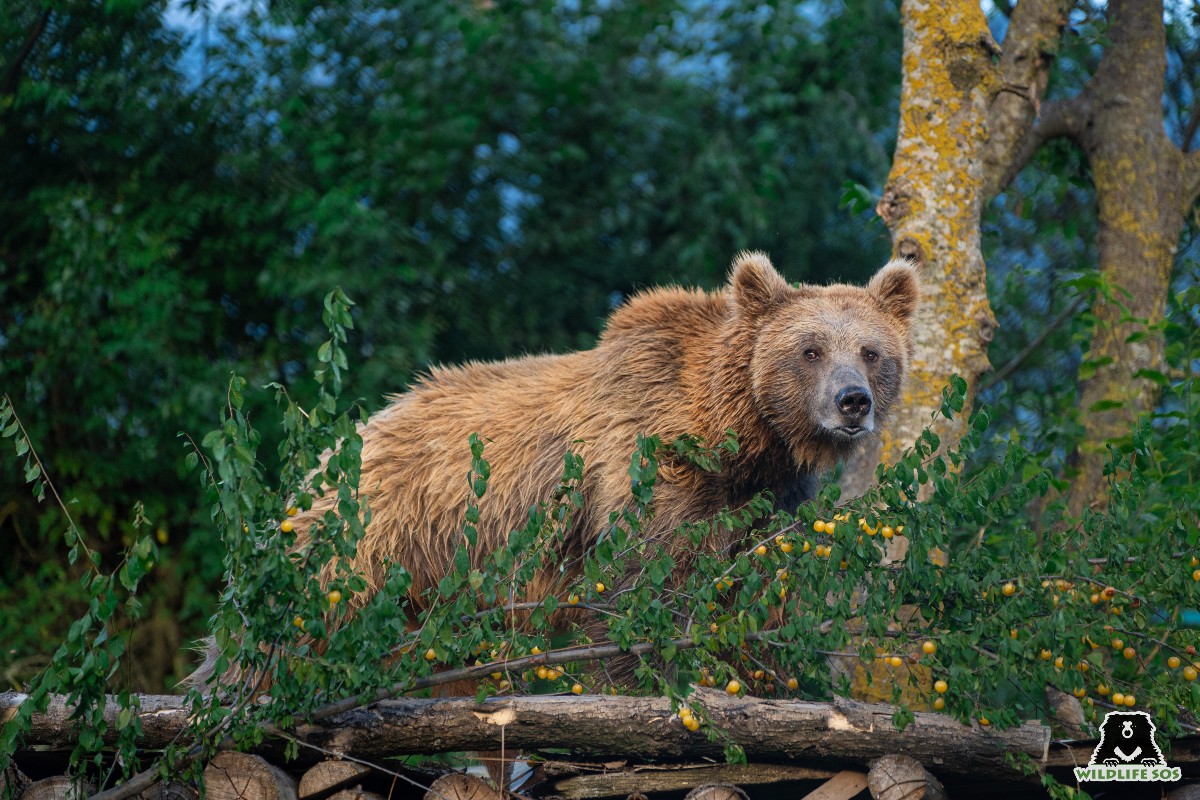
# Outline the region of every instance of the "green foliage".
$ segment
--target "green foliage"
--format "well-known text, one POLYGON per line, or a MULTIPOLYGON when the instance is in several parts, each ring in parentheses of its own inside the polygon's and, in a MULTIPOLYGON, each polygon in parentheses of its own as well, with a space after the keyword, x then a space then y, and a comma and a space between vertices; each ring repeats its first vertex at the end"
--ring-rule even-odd
MULTIPOLYGON (((278 382, 309 407, 316 389, 300 379, 321 363, 313 356, 326 335, 316 319, 329 286, 343 285, 359 299, 346 349, 359 363, 352 392, 371 410, 431 363, 590 346, 613 305, 641 288, 667 282, 715 286, 738 248, 768 248, 793 279, 862 278, 887 255, 883 229, 835 210, 844 180, 877 187, 886 171, 895 113, 900 37, 897 9, 873 2, 786 4, 593 3, 255 3, 222 14, 192 2, 205 28, 185 34, 163 23, 168 3, 18 2, 0 21, 0 218, 0 384, 14 399, 77 521, 109 569, 137 536, 128 509, 142 501, 163 555, 144 597, 163 653, 138 646, 128 663, 135 686, 161 691, 188 671, 187 640, 200 635, 224 568, 211 519, 195 503, 178 434, 208 431, 228 374, 243 375, 249 387, 278 382)), ((0 462, 0 534, 18 543, 0 569, 0 602, 14 612, 0 621, 10 685, 34 675, 88 599, 76 583, 81 573, 58 559, 65 520, 57 507, 33 503, 14 462, 0 462)), ((263 424, 258 451, 273 470, 283 428, 263 424)), ((241 413, 252 420, 272 416, 271 396, 246 391, 241 413)))

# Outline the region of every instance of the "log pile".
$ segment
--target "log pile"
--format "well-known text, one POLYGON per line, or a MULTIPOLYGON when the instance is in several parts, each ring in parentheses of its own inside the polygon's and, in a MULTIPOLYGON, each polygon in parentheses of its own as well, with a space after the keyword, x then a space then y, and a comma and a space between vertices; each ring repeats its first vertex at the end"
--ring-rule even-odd
MULTIPOLYGON (((399 755, 504 751, 506 761, 525 753, 530 768, 519 792, 530 797, 601 798, 677 797, 687 791, 689 800, 740 800, 763 792, 819 800, 945 798, 959 796, 998 797, 1040 791, 1037 776, 1023 777, 1006 762, 1016 754, 1072 786, 1071 766, 1086 764, 1096 741, 1052 742, 1049 728, 1033 723, 1005 730, 959 723, 943 715, 922 713, 901 733, 892 728, 890 707, 843 700, 815 703, 730 697, 722 692, 701 689, 695 697, 716 737, 686 730, 665 699, 597 696, 547 696, 495 698, 480 704, 472 698, 386 701, 293 730, 301 757, 288 763, 276 741, 252 753, 221 752, 203 768, 207 797, 216 800, 380 800, 409 797, 431 800, 484 800, 497 794, 482 778, 456 772, 442 774, 395 761, 399 755), (725 764, 725 746, 738 745, 750 764, 725 764)), ((96 792, 94 785, 77 786, 60 775, 77 730, 61 697, 39 716, 13 764, 0 766, 0 796, 23 800, 83 800, 96 792)), ((186 728, 187 711, 180 697, 141 697, 142 744, 145 763, 186 728)), ((1162 787, 1181 798, 1195 795, 1200 774, 1200 737, 1174 741, 1168 763, 1183 768, 1185 785, 1162 787)), ((137 800, 199 800, 195 786, 157 783, 137 800)), ((25 700, 23 694, 0 693, 0 721, 4 721, 25 700)), ((116 738, 116 705, 109 734, 116 738)))

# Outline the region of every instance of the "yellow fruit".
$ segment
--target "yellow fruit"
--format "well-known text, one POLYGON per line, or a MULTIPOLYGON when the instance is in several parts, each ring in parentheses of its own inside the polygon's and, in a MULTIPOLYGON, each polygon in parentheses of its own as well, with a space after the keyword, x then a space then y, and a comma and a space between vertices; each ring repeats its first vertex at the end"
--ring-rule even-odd
POLYGON ((939 711, 944 709, 945 705, 945 701, 943 697, 938 697, 934 699, 934 700, 932 705, 933 709, 939 711))
POLYGON ((765 556, 768 551, 765 545, 759 545, 755 550, 756 554, 760 556, 765 556))
POLYGON ((811 545, 809 541, 805 540, 803 544, 802 553, 808 553, 811 549, 811 545))
POLYGON ((1056 669, 1062 669, 1064 665, 1064 660, 1062 656, 1060 656, 1055 658, 1054 665, 1056 669))
POLYGON ((1176 656, 1170 656, 1167 660, 1167 664, 1169 668, 1174 669, 1178 668, 1180 665, 1180 659, 1176 656))
POLYGON ((1052 656, 1052 652, 1046 649, 1042 649, 1039 655, 1042 660, 1050 660, 1052 656))
POLYGON ((824 533, 826 529, 826 524, 823 520, 817 519, 813 524, 813 530, 818 533, 824 533))
POLYGON ((892 538, 895 534, 895 530, 890 526, 883 526, 880 530, 880 534, 886 539, 892 538))
POLYGON ((825 528, 825 533, 833 536, 836 532, 836 523, 826 523, 825 528))
POLYGON ((283 520, 280 524, 280 530, 284 533, 290 533, 294 530, 294 526, 291 520, 283 520))
POLYGON ((531 650, 531 655, 538 655, 543 652, 540 647, 535 645, 531 650))
POLYGON ((706 606, 709 611, 714 611, 716 608, 716 604, 713 602, 708 602, 706 606))
POLYGON ((572 693, 577 695, 581 695, 584 691, 584 687, 579 683, 575 683, 571 688, 572 693))
POLYGON ((601 582, 596 582, 595 587, 597 593, 603 593, 606 589, 605 584, 601 582))
POLYGON ((787 554, 792 552, 795 546, 789 542, 785 541, 780 544, 780 548, 783 553, 787 554))
POLYGON ((549 671, 545 666, 540 666, 536 669, 535 673, 538 679, 544 680, 547 678, 549 671))
POLYGON ((1200 557, 1193 556, 1190 560, 1189 566, 1194 567, 1200 566, 1200 557))
POLYGON ((1098 604, 1100 601, 1100 595, 1097 593, 1092 593, 1089 598, 1090 602, 1093 604, 1098 604))
POLYGON ((1003 585, 1002 590, 1002 594, 1007 597, 1014 595, 1016 591, 1016 587, 1014 583, 1008 582, 1003 585))
POLYGON ((719 631, 719 627, 717 623, 711 623, 710 626, 710 632, 714 633, 714 634, 718 632, 719 631))
POLYGON ((1132 647, 1125 647, 1122 653, 1125 659, 1132 660, 1136 655, 1136 650, 1132 647))
POLYGON ((1084 660, 1079 663, 1079 668, 1081 672, 1087 672, 1090 668, 1090 664, 1084 660))
POLYGON ((1125 703, 1125 697, 1123 693, 1117 692, 1112 695, 1112 701, 1115 705, 1120 706, 1125 703))
POLYGON ((794 691, 798 689, 798 680, 793 677, 788 679, 786 684, 788 689, 794 691))
POLYGON ((294 506, 290 506, 286 511, 287 516, 292 517, 296 516, 298 512, 298 508, 294 506))
POLYGON ((1047 579, 1043 579, 1041 583, 1041 587, 1045 589, 1049 587, 1051 582, 1047 579))
POLYGON ((756 680, 761 680, 765 676, 765 672, 761 669, 753 672, 753 678, 756 680))
POLYGON ((303 617, 296 615, 298 616, 294 617, 293 624, 297 627, 303 630, 305 623, 303 617))
POLYGON ((1129 707, 1133 707, 1136 703, 1136 697, 1131 694, 1125 696, 1124 700, 1124 704, 1129 707))
POLYGON ((1200 582, 1200 568, 1192 572, 1192 577, 1194 581, 1200 582))
POLYGON ((1183 668, 1183 677, 1188 681, 1195 681, 1197 678, 1198 672, 1196 668, 1190 665, 1183 668))
POLYGON ((424 655, 425 660, 429 661, 433 661, 437 658, 435 650, 432 648, 428 648, 424 655))
POLYGON ((1010 629, 1010 638, 1014 640, 1018 638, 1018 633, 1017 629, 1010 629))
POLYGON ((1121 639, 1117 638, 1112 640, 1111 645, 1113 650, 1121 650, 1124 648, 1124 644, 1121 639))
POLYGON ((508 690, 511 686, 511 683, 507 680, 501 680, 498 685, 499 690, 504 691, 508 690))
POLYGON ((727 683, 726 692, 731 695, 735 695, 739 693, 741 689, 741 685, 739 681, 735 680, 731 680, 727 683))
POLYGON ((1097 693, 1102 696, 1106 696, 1109 694, 1110 690, 1106 685, 1102 684, 1098 684, 1096 688, 1097 693))
POLYGON ((922 645, 922 651, 926 654, 932 655, 936 652, 937 646, 935 642, 931 640, 926 640, 922 645))
POLYGON ((328 592, 328 600, 331 606, 339 603, 342 598, 342 595, 340 591, 335 589, 328 592))
POLYGON ((839 565, 840 569, 844 570, 848 568, 848 562, 844 560, 840 560, 839 565))
POLYGON ((579 603, 580 599, 577 594, 570 594, 567 600, 568 604, 573 606, 579 603))
POLYGON ((685 726, 689 731, 693 732, 697 731, 700 727, 700 722, 693 717, 683 722, 685 726))
POLYGON ((1081 687, 1073 691, 1073 695, 1078 698, 1083 698, 1086 694, 1086 689, 1081 687))
POLYGON ((981 726, 990 726, 990 721, 985 717, 980 717, 978 721, 981 726))
POLYGON ((903 662, 902 658, 898 656, 892 656, 888 658, 888 663, 893 667, 898 667, 902 666, 903 662))
POLYGON ((937 693, 942 694, 946 693, 948 690, 948 683, 944 680, 937 680, 934 684, 934 688, 937 693))

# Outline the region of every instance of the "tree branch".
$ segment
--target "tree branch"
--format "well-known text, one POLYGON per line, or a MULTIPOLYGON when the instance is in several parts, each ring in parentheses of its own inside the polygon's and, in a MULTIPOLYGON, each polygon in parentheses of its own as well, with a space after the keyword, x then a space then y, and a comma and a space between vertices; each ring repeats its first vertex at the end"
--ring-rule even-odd
POLYGON ((1040 347, 1050 335, 1069 319, 1075 315, 1084 303, 1084 297, 1078 297, 1069 307, 1060 312, 1042 332, 1002 368, 995 373, 987 380, 981 383, 980 391, 986 390, 1004 380, 1026 360, 1030 354, 1040 347))
POLYGON ((20 52, 6 72, 0 86, 0 95, 9 95, 14 94, 19 84, 24 63, 31 53, 36 43, 44 32, 51 13, 51 8, 44 8, 30 29, 20 52))
POLYGON ((998 192, 1009 185, 1043 145, 1056 138, 1068 137, 1078 142, 1081 138, 1084 126, 1092 111, 1090 95, 1087 86, 1080 94, 1066 100, 1052 101, 1042 106, 1042 113, 1036 125, 1022 139, 1015 155, 1007 165, 996 186, 998 192))
POLYGON ((1050 73, 1073 0, 1022 0, 1010 13, 1010 23, 1004 41, 1000 69, 1001 86, 992 100, 988 113, 989 139, 984 151, 984 196, 989 199, 1002 191, 1016 174, 1007 169, 1021 148, 1039 111, 1050 73))

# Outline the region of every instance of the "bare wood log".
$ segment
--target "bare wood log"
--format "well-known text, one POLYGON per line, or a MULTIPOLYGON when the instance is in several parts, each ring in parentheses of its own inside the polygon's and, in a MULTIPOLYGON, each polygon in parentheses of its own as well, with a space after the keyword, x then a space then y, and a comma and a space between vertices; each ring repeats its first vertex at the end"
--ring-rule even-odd
POLYGON ((306 771, 299 782, 298 793, 300 800, 318 800, 362 782, 372 772, 369 768, 356 762, 331 760, 318 763, 306 771))
POLYGON ((291 776, 257 756, 243 753, 225 752, 217 755, 203 771, 208 800, 297 800, 296 782, 291 776))
POLYGON ((329 800, 386 800, 383 796, 377 793, 368 791, 357 786, 351 789, 344 789, 333 795, 329 800))
POLYGON ((579 774, 580 766, 576 764, 568 777, 558 777, 570 766, 554 762, 548 762, 542 765, 545 774, 552 778, 552 790, 564 800, 588 800, 626 795, 679 791, 704 784, 721 783, 752 787, 795 781, 823 780, 835 776, 835 771, 782 764, 720 764, 698 765, 693 764, 649 767, 635 767, 611 772, 596 764, 596 773, 579 774))
POLYGON ((13 762, 0 771, 0 798, 6 797, 19 798, 32 782, 13 762))
POLYGON ((940 782, 915 759, 905 755, 893 754, 874 761, 867 777, 868 787, 874 800, 946 800, 946 793, 940 782))
POLYGON ((138 795, 139 800, 198 800, 199 794, 194 787, 184 784, 172 782, 168 783, 158 783, 138 795))
POLYGON ((479 778, 461 773, 453 773, 443 776, 434 781, 424 796, 424 800, 496 800, 498 792, 479 778))
MULTIPOLYGON (((344 713, 322 725, 298 729, 299 737, 319 746, 367 759, 398 753, 496 749, 500 744, 499 718, 503 718, 506 747, 531 751, 547 745, 545 731, 555 731, 553 746, 587 754, 645 759, 723 758, 724 743, 710 743, 704 733, 687 731, 664 699, 587 695, 580 697, 542 696, 492 700, 480 706, 468 699, 388 701, 367 710, 344 713)), ((893 729, 891 707, 838 699, 832 704, 731 697, 716 690, 698 690, 695 696, 709 721, 722 730, 752 758, 761 760, 832 759, 862 763, 901 750, 923 759, 940 770, 960 774, 986 773, 1011 775, 1005 760, 1006 753, 1025 753, 1038 762, 1045 758, 1050 729, 1034 723, 1004 731, 966 726, 940 714, 920 713, 902 733, 893 729)))
POLYGON ((1186 784, 1173 789, 1165 795, 1165 800, 1200 800, 1200 784, 1186 784))
POLYGON ((804 800, 849 800, 862 792, 868 785, 867 776, 862 773, 848 770, 841 772, 809 794, 805 796, 804 800))
POLYGON ((748 794, 736 785, 725 783, 708 783, 696 787, 685 796, 684 800, 749 800, 748 794))
POLYGON ((82 800, 95 792, 95 788, 93 784, 86 782, 80 782, 66 776, 56 776, 35 782, 28 786, 22 794, 19 800, 82 800))

